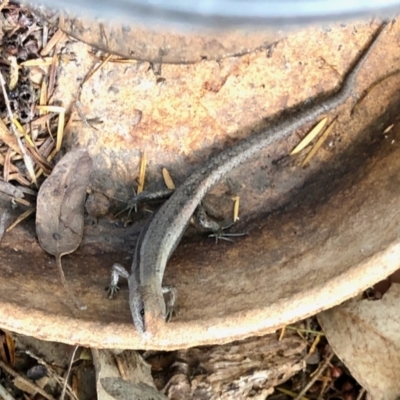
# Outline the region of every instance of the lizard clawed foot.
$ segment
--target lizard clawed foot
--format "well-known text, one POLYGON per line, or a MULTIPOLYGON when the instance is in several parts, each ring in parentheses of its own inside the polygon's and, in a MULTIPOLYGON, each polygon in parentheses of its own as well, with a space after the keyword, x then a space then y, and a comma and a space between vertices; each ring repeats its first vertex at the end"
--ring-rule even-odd
POLYGON ((108 298, 112 299, 113 298, 116 296, 120 289, 117 285, 110 285, 110 286, 106 288, 107 292, 107 294, 108 298))
POLYGON ((133 201, 131 201, 127 206, 116 214, 114 216, 115 219, 117 217, 126 211, 128 211, 128 217, 130 217, 133 210, 135 210, 136 213, 137 211, 137 202, 133 201))
POLYGON ((134 196, 124 209, 113 216, 116 217, 123 213, 123 212, 128 211, 128 218, 130 217, 133 210, 137 213, 137 208, 139 204, 153 200, 159 200, 169 198, 173 192, 173 189, 164 189, 154 192, 142 192, 138 194, 135 192, 134 196))
POLYGON ((176 293, 177 293, 176 289, 170 286, 166 286, 162 288, 162 292, 164 296, 165 299, 166 297, 165 305, 166 303, 166 309, 165 322, 169 322, 174 314, 174 308, 176 300, 176 293))
POLYGON ((242 233, 226 233, 225 231, 233 226, 235 222, 232 222, 224 226, 210 217, 207 213, 205 208, 203 205, 199 205, 195 214, 196 218, 196 222, 202 229, 207 230, 212 232, 208 237, 214 237, 217 244, 219 239, 232 242, 234 241, 230 237, 236 237, 243 236, 248 234, 248 232, 242 233))
POLYGON ((210 233, 209 237, 215 237, 215 242, 218 243, 218 240, 223 240, 231 242, 234 242, 234 240, 230 238, 233 237, 237 237, 244 236, 248 234, 248 232, 236 233, 229 233, 225 232, 222 230, 218 231, 211 234, 210 233))

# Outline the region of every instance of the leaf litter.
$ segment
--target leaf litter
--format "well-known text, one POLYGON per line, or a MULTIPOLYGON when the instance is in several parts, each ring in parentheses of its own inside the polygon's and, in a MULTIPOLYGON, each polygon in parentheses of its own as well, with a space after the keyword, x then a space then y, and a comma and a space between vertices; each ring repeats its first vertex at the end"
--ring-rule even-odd
POLYGON ((13 208, 21 205, 27 207, 12 223, 6 208, 1 210, 2 218, 1 235, 8 232, 35 212, 35 200, 38 208, 37 222, 39 242, 44 249, 55 256, 63 285, 79 308, 85 307, 73 294, 67 283, 62 270, 61 257, 74 251, 79 245, 81 239, 83 226, 83 205, 92 162, 86 152, 76 152, 66 157, 52 173, 54 157, 60 152, 63 140, 65 123, 65 108, 59 103, 53 104, 51 98, 56 83, 60 54, 59 45, 67 36, 55 26, 50 26, 32 11, 17 4, 5 2, 1 7, 1 15, 3 22, 0 38, 2 45, 0 56, 0 81, 2 95, 0 101, 0 161, 2 189, 10 197, 13 208), (17 180, 26 189, 25 193, 33 199, 26 200, 10 181, 17 180), (43 181, 42 174, 50 176, 41 187, 41 197, 36 200, 37 190, 43 181), (70 168, 62 164, 69 160, 76 164, 70 168), (50 192, 55 198, 48 197, 50 192), (57 183, 66 185, 57 187, 57 183), (46 56, 45 60, 39 54, 46 56), (32 184, 37 187, 32 190, 32 184))

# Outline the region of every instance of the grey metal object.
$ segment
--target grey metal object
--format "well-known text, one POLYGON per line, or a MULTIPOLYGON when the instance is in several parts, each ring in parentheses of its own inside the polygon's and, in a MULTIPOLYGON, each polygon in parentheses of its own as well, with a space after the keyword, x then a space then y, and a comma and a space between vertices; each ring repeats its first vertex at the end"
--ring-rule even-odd
POLYGON ((80 1, 76 0, 60 0, 56 3, 50 0, 42 1, 53 7, 57 5, 83 11, 90 11, 90 15, 122 18, 126 20, 137 21, 148 23, 160 22, 167 25, 176 24, 182 27, 193 25, 199 25, 215 27, 232 27, 240 25, 246 25, 250 27, 270 25, 274 26, 307 24, 313 22, 340 20, 346 17, 358 17, 377 14, 388 15, 395 13, 400 7, 400 0, 372 0, 368 1, 360 0, 345 1, 325 0, 307 0, 303 1, 289 0, 284 1, 280 0, 263 1, 257 0, 204 0, 187 2, 179 0, 166 1, 162 0, 120 0, 116 1, 102 0, 97 1, 91 0, 80 1))

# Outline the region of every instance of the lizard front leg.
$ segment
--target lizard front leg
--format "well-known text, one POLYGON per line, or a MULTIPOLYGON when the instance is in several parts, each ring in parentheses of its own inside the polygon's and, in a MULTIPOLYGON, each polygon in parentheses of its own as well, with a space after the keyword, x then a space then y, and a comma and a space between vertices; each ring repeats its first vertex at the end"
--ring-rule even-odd
POLYGON ((113 297, 119 292, 118 282, 120 277, 127 279, 128 283, 129 291, 129 305, 134 324, 140 334, 145 335, 144 307, 138 281, 133 273, 129 274, 129 272, 120 264, 116 263, 112 265, 111 274, 111 281, 108 290, 109 299, 113 297))
POLYGON ((163 287, 162 288, 162 292, 164 296, 165 305, 166 305, 165 317, 165 321, 168 322, 170 321, 174 313, 174 308, 176 300, 176 289, 170 286, 165 286, 163 287))
POLYGON ((130 275, 126 269, 120 264, 119 263, 115 263, 112 267, 111 272, 111 279, 110 284, 107 291, 109 298, 112 298, 118 293, 119 289, 118 284, 120 276, 128 280, 130 276, 130 275))

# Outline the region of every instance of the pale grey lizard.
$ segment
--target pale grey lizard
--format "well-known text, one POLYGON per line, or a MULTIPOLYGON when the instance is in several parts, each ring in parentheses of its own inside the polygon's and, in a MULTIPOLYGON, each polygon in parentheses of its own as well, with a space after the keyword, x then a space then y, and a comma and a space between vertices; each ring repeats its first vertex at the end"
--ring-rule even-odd
POLYGON ((129 303, 134 323, 140 333, 155 333, 170 315, 171 311, 165 302, 162 284, 165 268, 169 258, 179 242, 195 210, 211 187, 233 169, 273 143, 278 139, 286 138, 304 125, 315 121, 321 116, 336 108, 352 95, 355 81, 366 60, 375 46, 385 24, 382 24, 360 55, 358 59, 345 77, 339 90, 327 99, 317 104, 310 105, 271 126, 267 129, 241 141, 234 146, 223 151, 189 176, 182 185, 177 188, 169 199, 163 204, 147 227, 142 233, 135 252, 131 273, 123 272, 117 272, 128 279, 130 292, 129 303))

